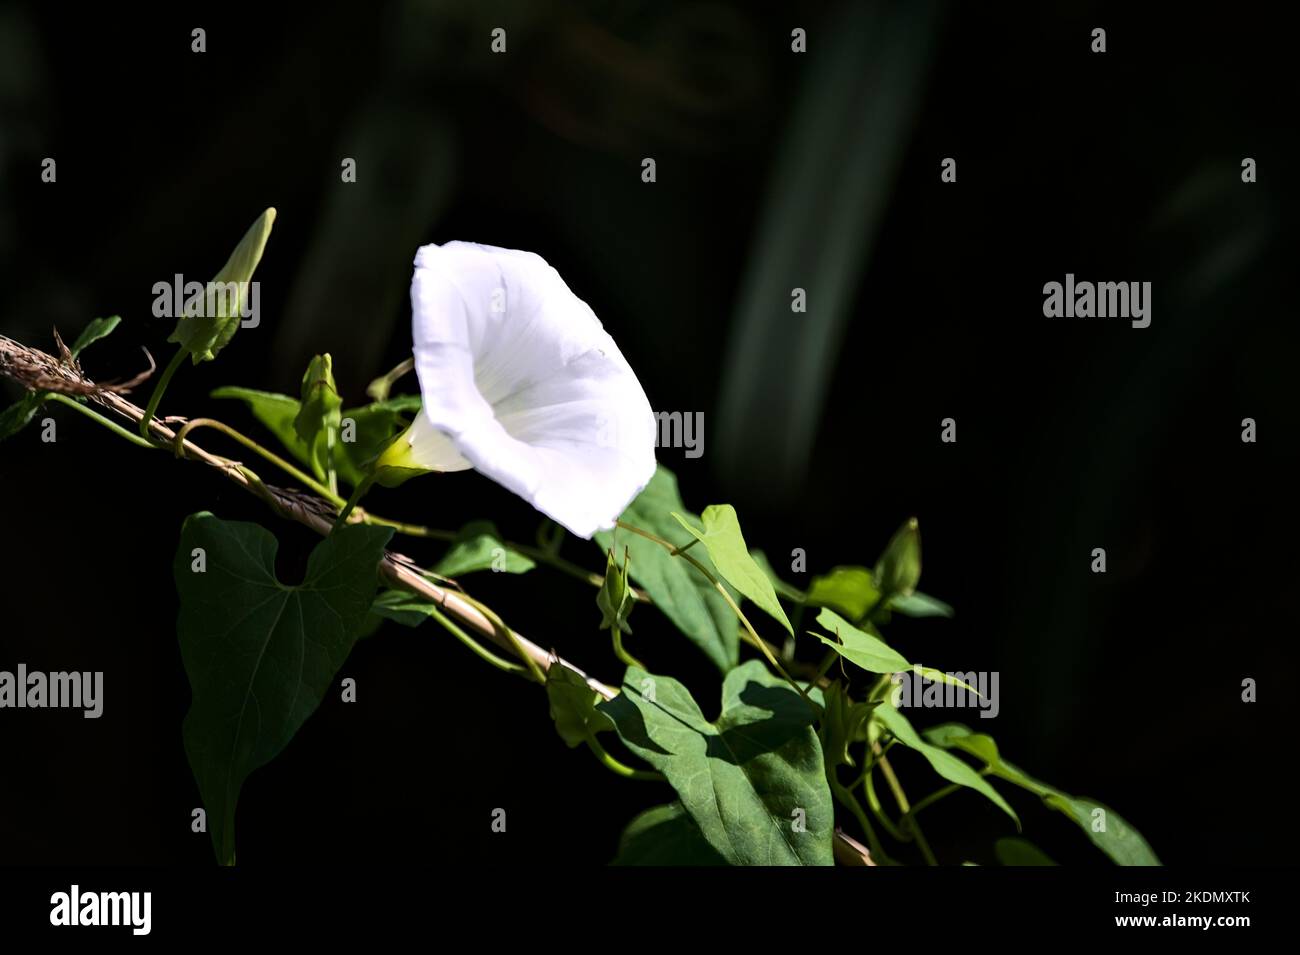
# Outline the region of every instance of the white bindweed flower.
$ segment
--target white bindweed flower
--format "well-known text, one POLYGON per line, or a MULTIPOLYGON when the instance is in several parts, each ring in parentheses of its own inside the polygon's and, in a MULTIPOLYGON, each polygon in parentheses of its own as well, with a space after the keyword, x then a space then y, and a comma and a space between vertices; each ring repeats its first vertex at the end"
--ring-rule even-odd
POLYGON ((411 426, 382 457, 379 464, 446 472, 474 468, 524 498, 569 531, 584 538, 609 527, 650 480, 655 470, 655 425, 651 408, 636 375, 590 308, 569 289, 557 272, 536 254, 463 242, 420 247, 411 288, 415 366, 424 405, 411 426))

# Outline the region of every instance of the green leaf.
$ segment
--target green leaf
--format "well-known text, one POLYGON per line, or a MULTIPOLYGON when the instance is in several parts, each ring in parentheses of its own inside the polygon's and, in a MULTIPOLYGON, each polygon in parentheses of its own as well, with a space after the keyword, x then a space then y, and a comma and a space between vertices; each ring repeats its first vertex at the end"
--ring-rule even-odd
POLYGON ((859 621, 878 604, 880 595, 876 589, 871 571, 861 566, 840 566, 834 568, 827 574, 815 577, 809 587, 807 595, 807 604, 815 606, 832 608, 853 621, 859 621))
POLYGON ((728 672, 723 685, 721 714, 715 722, 708 722, 684 686, 669 677, 651 675, 636 667, 628 667, 621 694, 597 707, 611 718, 625 745, 665 775, 708 843, 731 865, 832 864, 832 806, 820 745, 812 724, 814 713, 801 696, 782 680, 771 675, 760 661, 752 660, 728 672))
POLYGON ((635 817, 628 825, 621 836, 617 855, 611 864, 619 866, 724 866, 728 863, 708 842, 680 802, 674 802, 646 810, 635 817))
POLYGON ((945 750, 924 740, 912 726, 909 720, 892 705, 886 703, 877 707, 873 715, 900 743, 920 753, 938 774, 950 782, 970 788, 982 794, 1009 815, 1020 829, 1019 817, 1001 795, 969 765, 945 750))
POLYGON ((187 309, 167 341, 177 343, 191 354, 193 364, 214 359, 219 352, 233 337, 240 324, 247 287, 260 260, 276 216, 275 208, 268 208, 250 227, 221 270, 206 287, 201 303, 187 309))
POLYGON ((570 748, 579 746, 596 733, 614 729, 607 715, 598 710, 596 705, 602 698, 590 687, 582 676, 563 664, 555 663, 547 669, 546 689, 550 706, 550 712, 558 733, 570 748))
POLYGON ((885 597, 907 596, 912 594, 919 580, 921 572, 921 557, 919 527, 917 518, 911 518, 895 533, 877 563, 874 572, 876 587, 885 597))
MULTIPOLYGON (((656 607, 724 672, 735 666, 739 655, 738 622, 725 599, 710 582, 685 560, 671 555, 659 544, 629 532, 603 531, 596 534, 596 541, 606 555, 614 546, 627 547, 631 554, 631 578, 649 596, 656 607)), ((622 514, 623 521, 678 545, 688 540, 672 516, 673 512, 685 512, 674 474, 661 465, 647 486, 622 514)), ((712 570, 712 564, 707 554, 697 554, 696 558, 712 570)))
POLYGON ((1159 859, 1141 834, 1118 814, 1093 800, 1071 796, 1030 776, 1001 757, 996 743, 990 735, 975 732, 960 723, 945 723, 927 730, 926 738, 936 746, 959 749, 981 760, 992 774, 1038 795, 1048 807, 1064 813, 1085 831, 1093 843, 1119 865, 1160 865, 1159 859), (1094 828, 1104 822, 1104 832, 1094 828), (1095 810, 1102 810, 1103 816, 1094 816, 1095 810))
POLYGON ((1056 866, 1057 864, 1040 849, 1029 841, 1018 837, 1005 837, 997 841, 995 845, 995 853, 1001 866, 1056 866))
POLYGON ((295 587, 282 584, 275 575, 277 540, 257 524, 223 521, 206 512, 189 516, 183 525, 173 570, 180 601, 178 631, 182 658, 194 695, 184 726, 185 748, 207 812, 209 830, 219 863, 233 864, 235 811, 240 789, 249 773, 270 761, 287 745, 330 688, 365 622, 375 595, 377 566, 393 530, 358 524, 343 526, 317 545, 309 557, 304 581, 295 587))
MULTIPOLYGON (((389 441, 407 426, 402 413, 419 411, 420 402, 419 396, 401 396, 389 400, 342 411, 340 440, 334 446, 335 467, 340 478, 354 488, 364 475, 369 464, 389 441)), ((298 462, 309 467, 314 465, 307 445, 298 434, 294 425, 301 409, 301 402, 291 396, 242 387, 226 386, 211 392, 213 398, 242 400, 260 423, 273 433, 298 462)))
POLYGON ((829 771, 841 765, 854 766, 855 762, 849 753, 849 748, 853 743, 867 741, 871 713, 877 702, 854 702, 839 681, 826 687, 822 697, 823 713, 819 723, 819 736, 829 771))
POLYGON ((816 633, 809 632, 849 661, 869 672, 881 674, 910 671, 929 680, 961 687, 979 696, 979 692, 973 687, 954 676, 931 667, 925 667, 909 662, 874 633, 861 630, 850 624, 829 608, 823 608, 816 619, 818 624, 839 637, 839 643, 816 633))
POLYGON ((85 327, 75 341, 70 350, 73 358, 77 358, 85 348, 108 335, 117 327, 121 320, 120 316, 113 316, 106 318, 95 318, 85 327))
POLYGON ((297 434, 294 424, 302 406, 299 400, 287 395, 234 386, 226 386, 213 390, 209 396, 215 399, 236 399, 244 402, 257 420, 275 435, 281 443, 300 463, 310 466, 311 460, 307 445, 297 434))
POLYGON ((318 480, 325 480, 335 458, 334 447, 340 443, 341 409, 342 401, 338 393, 332 372, 332 357, 327 353, 313 358, 304 374, 301 385, 301 402, 293 423, 294 432, 309 451, 310 464, 318 480))
POLYGON ((372 614, 398 623, 408 627, 416 627, 425 621, 439 606, 432 601, 401 589, 388 589, 380 593, 375 599, 371 608, 372 614))
POLYGON ((27 391, 16 402, 0 412, 0 440, 4 440, 16 434, 24 428, 31 422, 42 405, 46 393, 42 391, 27 391))
POLYGON ((780 578, 763 551, 756 549, 751 552, 751 556, 757 565, 768 578, 778 596, 795 603, 803 603, 806 599, 806 594, 796 587, 780 578))
POLYGON ((817 618, 817 624, 839 637, 838 642, 816 633, 812 634, 843 657, 863 669, 873 673, 884 674, 910 670, 913 666, 904 657, 876 636, 855 627, 829 608, 822 608, 817 618))
POLYGON ((938 616, 950 618, 955 614, 952 607, 946 603, 923 593, 916 591, 907 596, 899 595, 890 598, 888 602, 889 609, 911 617, 929 617, 938 616))
POLYGON ((792 636, 794 631, 778 600, 772 583, 750 554, 743 537, 734 508, 725 504, 708 506, 702 514, 703 532, 679 513, 674 513, 673 517, 705 546, 720 575, 743 595, 783 625, 792 636))
POLYGON ((452 578, 473 572, 488 570, 515 574, 524 573, 532 569, 536 564, 530 558, 508 548, 492 523, 485 521, 474 521, 463 526, 448 550, 433 568, 435 574, 452 578))
MULTIPOLYGON (((355 486, 390 441, 409 426, 408 416, 412 416, 420 410, 421 400, 419 396, 403 395, 342 411, 343 440, 335 446, 336 467, 341 478, 355 486)), ((380 481, 385 487, 391 485, 380 481)))
POLYGON ((1073 797, 1060 793, 1053 793, 1043 799, 1047 805, 1067 815, 1088 835, 1092 842, 1117 864, 1125 866, 1157 866, 1161 864, 1153 850, 1139 831, 1117 813, 1100 803, 1084 797, 1073 797))

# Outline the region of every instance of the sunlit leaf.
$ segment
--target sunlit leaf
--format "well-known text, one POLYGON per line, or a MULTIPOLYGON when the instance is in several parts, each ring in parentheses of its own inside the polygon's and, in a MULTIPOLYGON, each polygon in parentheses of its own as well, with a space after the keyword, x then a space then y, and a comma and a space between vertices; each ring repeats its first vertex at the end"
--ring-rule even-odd
POLYGON ((874 570, 875 583, 879 591, 887 597, 901 596, 905 597, 912 594, 919 580, 921 572, 921 556, 919 526, 916 518, 910 518, 894 535, 879 559, 874 570))
POLYGON ((492 570, 499 572, 517 574, 531 570, 536 565, 532 559, 507 547, 493 524, 486 521, 473 521, 463 526, 447 551, 433 567, 434 572, 445 577, 453 578, 477 571, 492 570))
POLYGON ((751 556, 742 534, 734 508, 725 504, 708 506, 701 515, 703 529, 696 528, 694 523, 679 513, 672 514, 680 524, 703 544, 720 575, 740 593, 783 625, 792 636, 793 629, 777 598, 774 588, 768 577, 751 556))
POLYGON ((832 608, 852 621, 859 621, 877 604, 880 595, 876 589, 871 571, 860 566, 840 566, 834 568, 827 574, 814 577, 807 591, 807 603, 812 606, 832 608))
POLYGON ((1020 829, 1019 817, 1001 795, 969 765, 945 750, 924 740, 912 726, 909 720, 892 705, 885 703, 876 708, 873 715, 900 743, 920 753, 937 773, 950 782, 973 789, 986 797, 1010 816, 1020 829))
POLYGON ((598 710, 596 704, 602 699, 587 683, 583 677, 565 665, 555 663, 547 669, 546 686, 551 715, 558 733, 570 748, 580 746, 591 736, 599 732, 612 730, 613 726, 608 716, 598 710))
POLYGON ((70 349, 73 358, 78 358, 84 349, 95 342, 106 337, 117 327, 121 320, 120 316, 112 316, 105 318, 95 318, 86 326, 76 339, 70 349))
POLYGON ((303 376, 299 409, 293 421, 294 433, 309 451, 309 461, 318 480, 324 480, 328 470, 333 469, 336 445, 341 444, 340 433, 342 400, 338 393, 332 372, 332 359, 328 353, 313 358, 303 376))

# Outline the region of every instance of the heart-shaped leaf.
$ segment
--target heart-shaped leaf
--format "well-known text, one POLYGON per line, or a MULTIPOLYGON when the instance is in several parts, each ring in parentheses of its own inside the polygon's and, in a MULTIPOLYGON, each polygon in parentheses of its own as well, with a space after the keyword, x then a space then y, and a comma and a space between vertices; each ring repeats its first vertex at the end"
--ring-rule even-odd
POLYGON ((620 839, 618 854, 611 864, 618 866, 725 866, 727 862, 708 842, 679 801, 649 809, 636 816, 627 826, 620 839))
POLYGON ((238 794, 247 775, 277 756, 321 702, 364 625, 376 591, 376 569, 393 530, 356 523, 339 528, 311 552, 302 584, 286 586, 275 575, 276 538, 257 524, 222 521, 208 512, 186 518, 173 568, 180 599, 178 630, 182 658, 194 696, 183 727, 186 751, 207 812, 209 830, 219 863, 233 864, 235 852, 234 823, 238 794))
POLYGON ((832 865, 832 804, 819 742, 812 725, 814 715, 807 702, 785 682, 771 675, 760 661, 750 661, 726 674, 722 692, 722 710, 717 720, 709 722, 684 686, 675 680, 628 667, 621 694, 597 707, 612 719, 624 744, 665 775, 705 839, 731 865, 832 865))

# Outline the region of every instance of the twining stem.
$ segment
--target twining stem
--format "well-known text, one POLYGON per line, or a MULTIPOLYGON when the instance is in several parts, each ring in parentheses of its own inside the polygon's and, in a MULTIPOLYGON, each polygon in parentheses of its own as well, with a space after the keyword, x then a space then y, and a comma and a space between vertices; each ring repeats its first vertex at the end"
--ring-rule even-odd
POLYGON ((182 346, 177 351, 169 362, 155 386, 148 403, 143 417, 139 424, 139 433, 141 437, 147 440, 149 436, 149 428, 162 398, 172 378, 190 352, 182 346))
POLYGON ((124 428, 74 399, 57 392, 50 392, 46 398, 75 409, 116 434, 136 445, 153 450, 158 450, 159 446, 124 428))
POLYGON ((400 522, 365 511, 365 519, 368 523, 395 528, 395 532, 408 536, 451 542, 457 538, 456 532, 448 530, 427 527, 400 522))
POLYGON ((816 708, 806 691, 791 676, 777 658, 771 647, 757 632, 728 591, 714 575, 687 551, 691 544, 680 547, 656 535, 623 521, 619 519, 617 526, 646 538, 666 548, 672 556, 678 556, 690 563, 710 582, 721 595, 738 618, 746 631, 748 641, 763 653, 770 665, 788 682, 798 691, 811 708, 816 708))
POLYGON ((919 812, 949 795, 963 789, 961 785, 953 783, 946 786, 926 796, 911 806, 906 816, 913 819, 919 812))
POLYGON ((223 422, 207 418, 197 418, 189 421, 177 432, 173 442, 178 457, 183 455, 184 442, 189 433, 199 428, 207 427, 220 431, 261 456, 337 507, 344 507, 345 501, 322 484, 282 458, 223 422))
POLYGON ((643 670, 648 669, 640 661, 629 653, 623 646, 621 636, 621 628, 616 624, 611 624, 611 631, 614 651, 619 660, 629 666, 634 666, 643 670))
POLYGON ((529 675, 526 667, 503 658, 484 648, 453 621, 436 608, 431 607, 428 614, 438 622, 467 647, 478 656, 493 666, 505 672, 518 674, 525 677, 529 675))
POLYGON ((394 383, 414 368, 414 356, 400 363, 387 373, 371 382, 366 389, 367 395, 376 401, 383 401, 387 399, 394 383))
POLYGON ((911 837, 907 835, 892 823, 886 814, 875 791, 872 772, 868 771, 863 778, 863 787, 869 807, 873 813, 885 828, 891 837, 900 842, 906 842, 911 841, 911 837))
POLYGON ((357 484, 337 518, 334 525, 335 530, 344 525, 357 504, 373 484, 375 479, 373 474, 367 474, 357 484))
POLYGON ((836 660, 841 658, 838 651, 832 648, 827 650, 817 669, 816 673, 812 681, 814 684, 818 684, 826 675, 834 664, 836 660))
POLYGON ((886 692, 892 682, 892 674, 886 673, 879 677, 868 694, 867 698, 867 702, 873 702, 879 700, 883 700, 886 692))
POLYGON ((543 686, 547 683, 545 674, 536 661, 528 654, 520 643, 516 635, 491 608, 467 594, 462 593, 461 597, 472 605, 484 615, 500 637, 505 638, 514 649, 518 657, 523 660, 533 680, 543 686))
MULTIPOLYGON (((965 788, 961 785, 953 783, 946 786, 924 797, 912 806, 905 817, 914 819, 919 812, 946 797, 965 788)), ((988 776, 992 771, 990 767, 986 767, 978 771, 980 776, 988 776)))
MULTIPOLYGON (((538 563, 552 568, 573 578, 598 587, 603 584, 604 577, 562 557, 549 548, 537 547, 504 539, 503 544, 507 549, 528 557, 538 563)), ((400 522, 366 511, 365 519, 368 523, 391 527, 402 535, 450 542, 456 540, 458 535, 455 531, 400 522)), ((648 596, 640 590, 631 589, 634 598, 641 602, 649 602, 648 596)))
POLYGON ((658 781, 665 781, 665 777, 657 771, 635 769, 624 764, 608 753, 597 740, 594 733, 589 733, 586 739, 587 746, 600 763, 621 777, 635 780, 658 781))
POLYGON ((909 817, 910 805, 903 789, 887 758, 877 742, 872 745, 877 753, 877 763, 880 767, 899 807, 906 825, 914 835, 918 846, 929 865, 934 866, 938 863, 915 817, 909 817))

